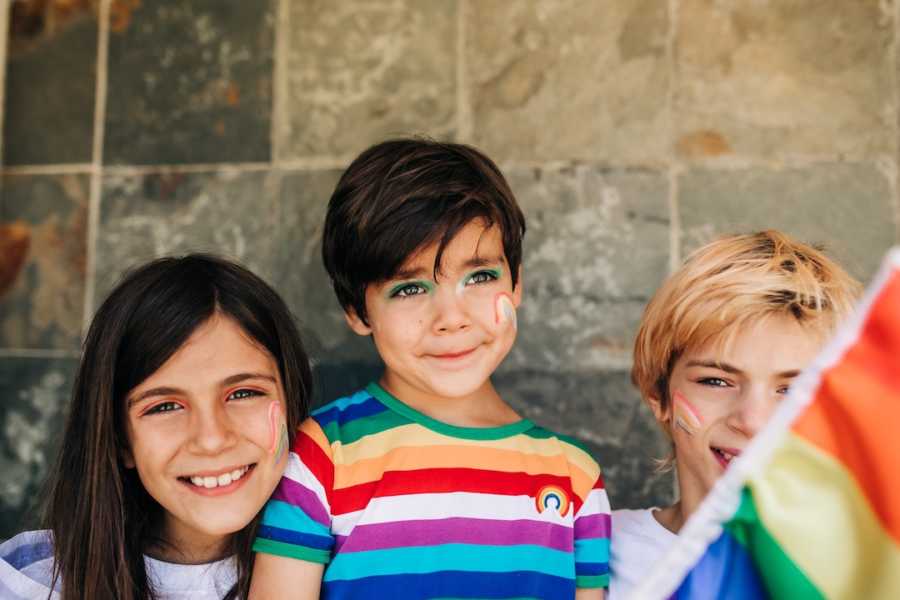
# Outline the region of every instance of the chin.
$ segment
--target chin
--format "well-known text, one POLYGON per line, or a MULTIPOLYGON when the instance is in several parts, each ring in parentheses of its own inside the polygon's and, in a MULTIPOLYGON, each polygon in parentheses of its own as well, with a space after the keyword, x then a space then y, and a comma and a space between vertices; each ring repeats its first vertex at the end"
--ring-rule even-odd
POLYGON ((459 378, 455 380, 442 378, 441 380, 429 382, 429 386, 434 394, 446 398, 460 398, 468 396, 476 392, 483 387, 488 379, 487 377, 477 379, 476 378, 459 378))
POLYGON ((196 530, 210 536, 224 536, 233 534, 238 532, 248 525, 255 515, 255 513, 245 517, 232 515, 221 515, 219 519, 214 516, 205 518, 202 523, 195 523, 194 526, 196 530))

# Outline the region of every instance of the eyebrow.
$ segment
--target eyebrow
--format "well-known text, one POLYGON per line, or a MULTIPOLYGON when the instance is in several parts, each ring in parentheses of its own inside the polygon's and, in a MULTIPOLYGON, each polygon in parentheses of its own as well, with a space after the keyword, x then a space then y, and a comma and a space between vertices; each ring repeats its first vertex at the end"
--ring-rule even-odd
POLYGON ((465 262, 462 266, 469 268, 473 268, 499 264, 503 263, 503 256, 494 256, 486 257, 474 256, 465 262))
MULTIPOLYGON (((402 269, 398 271, 388 280, 393 281, 417 279, 430 279, 432 275, 431 271, 420 267, 411 269, 402 269)), ((497 256, 485 257, 475 256, 463 262, 462 267, 465 269, 470 269, 503 263, 503 256, 497 256)))
MULTIPOLYGON (((688 367, 700 367, 713 368, 721 370, 731 374, 743 374, 742 370, 730 364, 717 361, 711 361, 693 360, 687 362, 685 366, 688 367)), ((776 377, 781 378, 793 378, 799 375, 802 370, 796 369, 789 370, 776 373, 776 377)))
MULTIPOLYGON (((160 386, 146 390, 135 396, 128 399, 127 404, 128 408, 149 398, 161 396, 185 395, 186 391, 180 388, 168 386, 160 386)), ((229 376, 221 381, 221 387, 225 387, 249 380, 264 380, 273 383, 277 383, 276 378, 269 374, 265 373, 254 373, 241 373, 229 376)))
POLYGON ((413 269, 402 269, 390 277, 388 281, 393 281, 415 279, 426 279, 430 278, 430 272, 422 268, 417 268, 413 269))

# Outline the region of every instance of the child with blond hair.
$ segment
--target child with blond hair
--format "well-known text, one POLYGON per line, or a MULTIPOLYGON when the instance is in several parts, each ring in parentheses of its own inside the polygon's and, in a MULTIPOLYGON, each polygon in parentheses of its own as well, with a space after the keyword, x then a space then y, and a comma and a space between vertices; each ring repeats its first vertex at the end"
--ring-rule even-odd
POLYGON ((679 497, 673 505, 662 508, 613 511, 610 598, 627 598, 628 592, 650 572, 716 481, 769 418, 793 380, 812 359, 838 325, 849 314, 860 291, 859 284, 821 251, 775 230, 718 239, 695 251, 680 269, 661 286, 646 307, 635 343, 632 379, 672 445, 672 452, 661 466, 676 471, 679 497))

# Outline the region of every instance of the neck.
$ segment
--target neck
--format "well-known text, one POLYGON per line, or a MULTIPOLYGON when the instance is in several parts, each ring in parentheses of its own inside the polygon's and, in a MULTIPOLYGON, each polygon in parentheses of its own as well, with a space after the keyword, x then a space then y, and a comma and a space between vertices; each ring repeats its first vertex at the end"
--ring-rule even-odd
POLYGON ((674 504, 655 512, 654 515, 659 523, 674 533, 678 533, 688 519, 696 511, 709 491, 697 486, 683 484, 688 478, 688 474, 681 472, 677 463, 676 467, 680 499, 674 504))
POLYGON ((393 373, 386 370, 378 384, 395 397, 412 408, 431 418, 446 424, 461 427, 496 427, 510 424, 521 420, 520 416, 501 399, 489 378, 478 390, 464 396, 456 397, 445 397, 420 389, 393 373))
POLYGON ((683 502, 678 502, 670 506, 659 510, 652 513, 655 519, 665 528, 671 532, 677 534, 683 526, 690 514, 685 512, 683 502))
POLYGON ((195 531, 187 535, 178 531, 178 527, 166 522, 160 541, 147 549, 147 554, 153 558, 163 561, 178 564, 205 564, 224 558, 228 552, 228 544, 230 536, 220 535, 199 535, 195 531))

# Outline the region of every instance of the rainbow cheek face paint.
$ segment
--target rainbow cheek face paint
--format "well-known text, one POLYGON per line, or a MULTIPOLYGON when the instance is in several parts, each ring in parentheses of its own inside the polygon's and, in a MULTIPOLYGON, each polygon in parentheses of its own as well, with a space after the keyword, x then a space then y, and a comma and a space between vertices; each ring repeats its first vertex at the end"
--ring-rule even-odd
POLYGON ((701 426, 703 421, 701 414, 680 392, 675 392, 673 396, 673 408, 674 424, 682 429, 689 435, 694 435, 701 426))
POLYGON ((495 322, 498 324, 511 323, 514 329, 517 329, 517 319, 515 306, 510 294, 504 292, 497 295, 495 299, 495 322))
POLYGON ((288 436, 286 423, 280 402, 273 400, 269 407, 270 443, 269 454, 276 456, 276 464, 280 463, 287 449, 288 443, 288 436))

